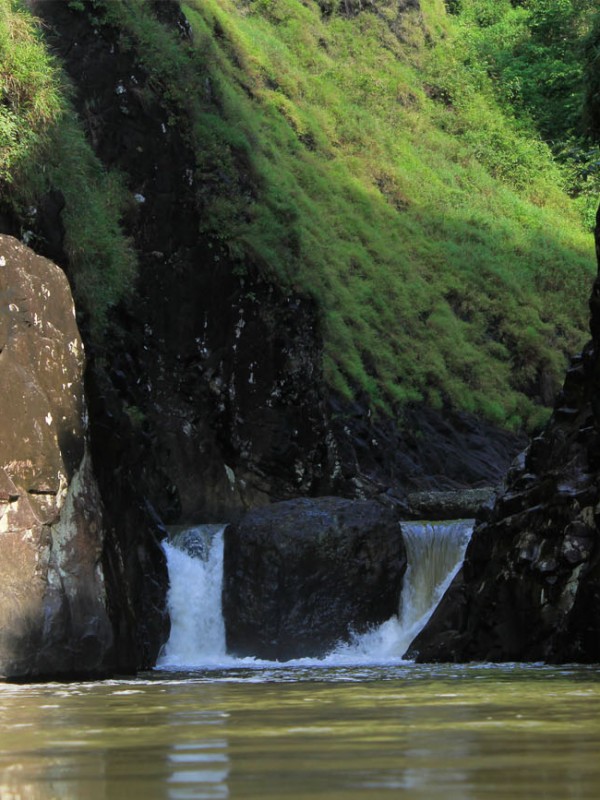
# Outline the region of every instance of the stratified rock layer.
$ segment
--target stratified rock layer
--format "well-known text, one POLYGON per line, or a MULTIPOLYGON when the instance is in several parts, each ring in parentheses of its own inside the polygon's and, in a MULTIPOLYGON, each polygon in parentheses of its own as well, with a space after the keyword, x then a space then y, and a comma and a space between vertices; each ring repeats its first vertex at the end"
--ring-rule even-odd
POLYGON ((105 672, 113 660, 113 632, 106 605, 104 572, 102 566, 104 529, 102 505, 88 455, 85 436, 86 418, 83 388, 83 349, 76 323, 69 285, 62 271, 9 236, 0 236, 0 463, 0 675, 10 678, 68 674, 96 674, 105 672))
POLYGON ((249 512, 238 525, 226 529, 225 538, 223 600, 228 652, 238 655, 283 660, 304 656, 322 656, 339 642, 386 620, 397 612, 406 559, 400 527, 395 513, 372 501, 354 501, 330 497, 287 501, 249 512))
MULTIPOLYGON (((475 529, 462 570, 425 629, 410 648, 420 661, 529 660, 600 662, 600 279, 596 280, 590 303, 592 340, 580 355, 573 359, 549 424, 508 475, 506 490, 497 502, 489 520, 475 529)), ((596 241, 600 250, 600 234, 597 226, 596 241)))

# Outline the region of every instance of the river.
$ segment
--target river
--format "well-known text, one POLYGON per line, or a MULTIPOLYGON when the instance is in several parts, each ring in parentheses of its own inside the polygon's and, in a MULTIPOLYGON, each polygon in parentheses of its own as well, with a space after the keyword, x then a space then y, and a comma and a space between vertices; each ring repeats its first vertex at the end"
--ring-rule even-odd
POLYGON ((401 666, 238 668, 183 673, 158 671, 130 681, 0 687, 0 797, 4 800, 102 800, 246 798, 354 800, 358 798, 557 798, 598 798, 600 794, 600 679, 596 668, 553 668, 542 666, 401 666))
POLYGON ((0 800, 196 800, 214 798, 365 800, 390 797, 460 800, 531 798, 600 798, 600 671, 596 667, 528 665, 418 665, 401 660, 409 643, 426 621, 462 560, 472 525, 464 523, 412 523, 403 528, 410 562, 398 614, 376 629, 340 646, 321 660, 302 659, 282 664, 235 658, 226 652, 221 605, 223 535, 220 526, 205 526, 182 532, 164 546, 169 560, 172 634, 156 670, 133 679, 71 684, 0 685, 0 800))

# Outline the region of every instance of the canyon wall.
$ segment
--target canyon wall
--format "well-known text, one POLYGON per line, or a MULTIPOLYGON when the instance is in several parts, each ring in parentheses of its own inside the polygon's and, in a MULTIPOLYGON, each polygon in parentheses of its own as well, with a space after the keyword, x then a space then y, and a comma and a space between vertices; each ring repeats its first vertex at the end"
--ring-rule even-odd
MULTIPOLYGON (((144 66, 136 42, 111 25, 54 0, 33 4, 44 22, 46 35, 77 89, 73 98, 89 139, 102 164, 123 174, 135 200, 124 225, 136 248, 140 271, 133 297, 116 310, 101 350, 88 344, 88 382, 93 452, 101 486, 109 485, 114 463, 121 463, 121 479, 166 522, 234 520, 249 508, 299 496, 337 494, 352 497, 379 497, 388 503, 402 504, 408 490, 497 484, 523 441, 465 413, 442 413, 422 408, 407 409, 400 428, 394 418, 375 417, 359 393, 351 403, 333 394, 323 379, 321 323, 317 300, 278 285, 266 265, 247 261, 242 269, 231 257, 225 243, 203 233, 204 198, 211 190, 211 176, 200 177, 184 132, 190 122, 144 66), (109 441, 103 432, 109 427, 114 432, 109 441)), ((173 32, 185 48, 191 34, 177 2, 153 3, 159 22, 173 32)), ((49 242, 60 226, 56 213, 45 216, 39 240, 49 242)))
MULTIPOLYGON (((132 198, 122 225, 135 247, 140 272, 129 296, 110 311, 103 336, 93 335, 88 315, 78 306, 79 339, 66 280, 58 268, 4 237, 6 269, 10 268, 9 252, 53 276, 62 305, 48 308, 42 289, 28 294, 29 271, 11 277, 2 290, 2 337, 7 337, 0 358, 11 364, 13 348, 24 361, 2 371, 2 467, 0 493, 5 634, 0 672, 11 677, 127 672, 151 666, 168 634, 165 596, 168 580, 160 543, 167 525, 237 520, 248 510, 301 496, 339 495, 352 498, 374 498, 412 516, 406 494, 413 490, 454 489, 498 483, 521 440, 467 414, 407 408, 401 424, 383 415, 376 419, 359 392, 351 402, 332 393, 323 378, 321 322, 317 300, 276 283, 266 264, 247 262, 241 272, 224 242, 202 233, 203 198, 211 189, 210 179, 197 176, 195 156, 185 137, 186 120, 164 86, 143 65, 140 44, 101 17, 99 4, 31 0, 29 4, 43 22, 43 34, 73 83, 73 104, 102 167, 119 171, 132 198), (63 365, 74 374, 68 391, 35 387, 63 380, 63 365), (38 363, 48 345, 53 357, 38 363)), ((37 252, 57 262, 74 286, 78 279, 64 247, 64 198, 55 186, 26 214, 37 252)), ((158 18, 185 46, 191 32, 177 2, 150 3, 158 18)), ((0 231, 21 235, 26 224, 16 209, 1 210, 0 231)))

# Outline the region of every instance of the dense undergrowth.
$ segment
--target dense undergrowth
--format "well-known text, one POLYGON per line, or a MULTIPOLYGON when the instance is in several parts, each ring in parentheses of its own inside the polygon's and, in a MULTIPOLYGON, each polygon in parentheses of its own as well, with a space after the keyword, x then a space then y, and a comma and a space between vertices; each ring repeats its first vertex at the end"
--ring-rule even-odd
MULTIPOLYGON (((91 4, 106 22, 120 26, 173 110, 173 124, 184 128, 196 155, 194 183, 203 222, 199 233, 222 242, 241 274, 252 263, 283 284, 314 296, 322 312, 326 375, 331 385, 347 396, 363 391, 373 406, 399 414, 408 401, 469 410, 511 427, 534 426, 544 417, 549 388, 561 380, 566 353, 576 350, 586 337, 588 291, 593 268, 588 199, 573 198, 574 174, 556 159, 534 108, 515 102, 499 87, 497 63, 482 54, 498 31, 474 15, 474 9, 504 5, 467 0, 450 15, 442 0, 425 0, 401 13, 391 0, 363 3, 287 0, 190 0, 183 8, 192 29, 192 42, 184 44, 153 17, 149 4, 136 0, 113 3, 96 0, 91 4)), ((31 142, 17 136, 12 158, 0 176, 18 197, 31 193, 31 181, 20 176, 23 163, 36 163, 37 134, 59 143, 66 132, 81 142, 81 155, 68 169, 88 169, 109 241, 117 248, 106 263, 119 265, 114 278, 95 285, 93 266, 83 264, 78 271, 89 310, 95 311, 94 292, 108 284, 114 293, 97 307, 105 310, 121 295, 132 273, 130 251, 116 224, 122 187, 100 170, 81 139, 65 100, 60 98, 55 112, 25 126, 36 134, 31 142)), ((75 179, 58 155, 45 181, 71 187, 75 179)), ((85 235, 74 233, 75 218, 67 220, 72 252, 86 257, 85 235)), ((525 37, 527 15, 507 2, 504 13, 522 15, 510 24, 525 37)), ((57 87, 54 65, 46 60, 51 86, 57 87)), ((40 45, 29 27, 25 38, 40 45)))
POLYGON ((524 0, 518 3, 507 0, 461 0, 453 6, 468 67, 475 75, 478 71, 492 87, 502 109, 525 134, 539 134, 549 145, 563 172, 565 187, 576 202, 588 227, 593 225, 600 188, 600 151, 589 111, 599 64, 594 63, 600 19, 597 0, 524 0))

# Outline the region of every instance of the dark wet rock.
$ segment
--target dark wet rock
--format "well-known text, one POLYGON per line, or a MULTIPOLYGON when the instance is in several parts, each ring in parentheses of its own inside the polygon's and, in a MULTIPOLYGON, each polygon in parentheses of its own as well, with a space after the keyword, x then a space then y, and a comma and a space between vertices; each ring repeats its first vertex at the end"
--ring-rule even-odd
MULTIPOLYGON (((505 491, 498 500, 488 519, 475 528, 461 572, 419 638, 411 645, 411 652, 423 661, 528 660, 600 662, 600 504, 600 320, 599 281, 595 281, 590 302, 592 340, 571 363, 552 418, 540 436, 534 438, 523 459, 510 470, 505 491)), ((597 226, 596 241, 600 247, 600 231, 597 226)))
POLYGON ((328 497, 283 502, 249 512, 238 524, 228 528, 225 533, 223 601, 228 650, 236 655, 283 660, 304 656, 322 656, 340 641, 349 641, 353 632, 363 632, 370 626, 384 622, 397 612, 406 559, 400 527, 396 514, 373 501, 357 501, 328 497))
POLYGON ((176 32, 184 42, 192 38, 192 32, 190 24, 182 11, 179 0, 151 0, 152 6, 156 17, 167 27, 176 32))
POLYGON ((23 678, 104 674, 114 666, 113 631, 107 608, 106 577, 101 564, 106 532, 102 504, 92 468, 86 441, 86 414, 83 386, 84 357, 68 283, 62 270, 9 236, 0 236, 0 549, 0 675, 6 678, 23 678))
POLYGON ((193 558, 199 559, 203 561, 207 561, 215 534, 219 532, 223 529, 223 525, 215 524, 206 524, 194 527, 184 526, 172 526, 169 530, 169 539, 170 543, 193 558))
POLYGON ((480 518, 490 511, 496 496, 497 489, 493 487, 476 489, 468 489, 453 491, 429 491, 409 493, 406 498, 407 509, 413 519, 441 520, 480 518))
MULTIPOLYGON (((373 418, 367 404, 356 401, 350 404, 330 398, 331 426, 336 442, 341 474, 346 484, 354 486, 356 495, 366 497, 387 493, 393 496, 400 496, 406 505, 408 494, 416 492, 458 492, 469 488, 486 489, 491 486, 500 486, 515 456, 527 446, 527 439, 496 427, 465 412, 439 411, 425 407, 417 407, 403 410, 401 426, 394 420, 383 417, 373 418)), ((407 506, 404 513, 411 515, 407 506)))

